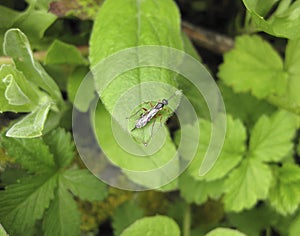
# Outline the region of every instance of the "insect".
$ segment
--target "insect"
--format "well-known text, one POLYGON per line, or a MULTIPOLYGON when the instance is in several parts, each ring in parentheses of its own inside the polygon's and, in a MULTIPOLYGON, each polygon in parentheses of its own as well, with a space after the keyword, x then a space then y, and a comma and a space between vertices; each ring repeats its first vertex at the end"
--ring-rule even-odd
MULTIPOLYGON (((148 110, 146 108, 142 108, 145 112, 141 114, 139 119, 136 122, 134 127, 131 131, 142 128, 148 124, 153 118, 155 118, 162 109, 169 104, 169 100, 175 96, 181 93, 180 89, 179 91, 178 89, 172 96, 167 99, 163 99, 159 102, 156 103, 156 105, 152 106, 152 108, 148 110)), ((151 136, 149 137, 152 137, 153 129, 156 119, 153 123, 151 130, 151 136)), ((133 116, 137 114, 139 111, 133 115, 133 116)), ((151 103, 150 104, 151 106, 151 103)))

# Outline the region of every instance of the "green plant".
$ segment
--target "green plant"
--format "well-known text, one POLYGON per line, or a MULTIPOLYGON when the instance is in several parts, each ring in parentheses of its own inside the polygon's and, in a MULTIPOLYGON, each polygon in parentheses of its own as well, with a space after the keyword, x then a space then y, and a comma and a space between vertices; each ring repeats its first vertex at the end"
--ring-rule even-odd
MULTIPOLYGON (((300 35, 299 0, 263 1, 243 1, 247 11, 241 36, 236 36, 234 48, 224 54, 224 62, 218 66, 216 82, 221 92, 227 112, 221 116, 227 120, 227 130, 223 146, 217 161, 206 175, 199 177, 199 170, 210 142, 213 127, 205 100, 193 84, 180 75, 166 68, 147 67, 133 68, 117 76, 106 87, 102 86, 107 82, 92 70, 103 60, 123 49, 153 45, 175 48, 193 56, 200 63, 201 59, 186 34, 181 31, 179 10, 172 0, 149 0, 139 1, 127 0, 86 1, 78 0, 70 4, 66 1, 59 2, 27 0, 28 5, 24 12, 0 5, 0 40, 3 44, 0 61, 0 112, 8 115, 12 112, 18 114, 3 129, 0 141, 1 150, 0 155, 0 234, 23 235, 60 235, 101 234, 108 221, 115 235, 205 235, 209 236, 228 235, 298 235, 300 231, 300 170, 299 163, 300 147, 298 134, 300 109, 300 35), (174 120, 176 128, 161 127, 166 133, 164 142, 158 151, 141 158, 124 150, 115 138, 115 130, 124 132, 120 123, 111 121, 122 94, 136 85, 139 97, 148 92, 141 84, 153 82, 167 85, 150 87, 158 98, 166 98, 170 86, 182 91, 194 107, 197 120, 181 126, 174 120), (195 156, 184 172, 168 184, 156 190, 141 193, 110 189, 88 171, 78 157, 71 132, 73 108, 86 114, 95 97, 94 90, 100 95, 101 103, 96 106, 91 128, 102 150, 114 165, 122 169, 123 177, 113 176, 113 183, 130 181, 143 187, 160 186, 161 176, 152 175, 147 179, 138 178, 135 172, 146 172, 164 166, 172 160, 182 139, 190 140, 179 152, 180 160, 174 164, 175 174, 184 162, 189 162, 188 152, 192 146, 197 146, 195 156), (77 92, 90 68, 94 73, 94 80, 86 80, 85 86, 90 89, 79 101, 77 92), (62 27, 68 24, 70 15, 78 17, 76 23, 77 37, 73 37, 74 29, 62 27), (200 140, 193 140, 198 131, 198 126, 200 130, 200 140), (86 46, 89 42, 89 56, 86 46)), ((133 135, 138 144, 151 137, 152 127, 152 123, 133 135)), ((108 164, 98 161, 94 166, 97 171, 113 171, 108 164)), ((102 156, 87 145, 83 147, 89 156, 102 156)), ((161 122, 165 123, 173 113, 169 111, 163 111, 161 122)), ((125 98, 122 102, 122 110, 130 109, 129 102, 125 98)), ((85 145, 92 141, 89 135, 83 137, 85 145)), ((156 130, 154 139, 162 134, 156 130)), ((209 3, 201 5, 202 12, 209 3)), ((148 58, 135 58, 139 62, 148 58)), ((141 104, 134 109, 139 109, 145 105, 141 104)), ((180 96, 174 108, 179 105, 180 96)), ((133 62, 122 60, 124 64, 133 62)))

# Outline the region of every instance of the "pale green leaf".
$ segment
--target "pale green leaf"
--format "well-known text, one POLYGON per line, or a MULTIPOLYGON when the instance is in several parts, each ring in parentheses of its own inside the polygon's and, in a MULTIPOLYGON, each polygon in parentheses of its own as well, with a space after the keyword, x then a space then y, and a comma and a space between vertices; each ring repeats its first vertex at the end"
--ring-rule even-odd
POLYGON ((57 176, 52 174, 51 175, 42 175, 38 177, 29 177, 22 179, 16 184, 11 185, 7 186, 5 190, 0 192, 0 220, 3 225, 7 230, 9 234, 14 235, 21 235, 25 232, 30 228, 34 226, 36 220, 41 219, 44 212, 49 206, 50 202, 54 195, 54 190, 57 184, 57 176))
POLYGON ((241 36, 236 39, 235 48, 224 55, 224 63, 219 68, 218 76, 224 81, 226 85, 233 87, 234 91, 239 92, 244 92, 251 91, 252 94, 258 98, 263 98, 275 94, 279 95, 284 94, 287 83, 287 73, 284 71, 282 59, 274 49, 268 43, 257 36, 241 36))
POLYGON ((292 140, 295 134, 297 127, 297 123, 296 116, 291 113, 284 111, 277 111, 272 117, 262 116, 255 125, 251 133, 249 150, 251 155, 256 158, 262 161, 280 161, 292 150, 293 146, 292 140))
POLYGON ((226 193, 224 199, 225 209, 228 211, 232 211, 239 212, 245 209, 248 209, 252 207, 256 204, 258 200, 263 200, 267 198, 268 192, 271 185, 272 179, 272 174, 270 169, 267 165, 262 163, 256 159, 249 157, 243 161, 240 166, 230 173, 228 178, 225 183, 225 191, 226 193))
POLYGON ((45 142, 49 147, 51 153, 53 154, 56 166, 59 168, 64 168, 68 166, 71 162, 73 159, 75 154, 74 151, 74 144, 72 141, 71 134, 67 132, 60 128, 59 128, 52 131, 48 134, 44 136, 43 137, 43 138, 45 142))
POLYGON ((73 45, 68 44, 60 41, 59 40, 55 40, 51 45, 48 50, 44 61, 45 64, 64 64, 81 65, 85 65, 88 63, 86 59, 81 55, 77 48, 73 45))
POLYGON ((244 3, 247 9, 250 13, 252 17, 253 25, 257 31, 265 31, 265 32, 278 37, 283 37, 293 39, 297 39, 300 35, 300 17, 299 13, 300 9, 300 1, 272 0, 265 1, 263 0, 243 0, 244 3), (278 1, 279 5, 275 5, 278 1), (269 12, 273 13, 269 16, 267 15, 271 13, 269 12))
POLYGON ((206 234, 206 236, 246 236, 245 234, 237 230, 235 230, 228 228, 217 228, 213 230, 206 234))
MULTIPOLYGON (((210 141, 211 129, 211 122, 204 120, 200 119, 200 141, 197 153, 196 154, 187 171, 196 179, 210 181, 222 178, 240 162, 244 153, 245 149, 246 132, 245 128, 242 123, 238 120, 234 120, 229 115, 227 118, 227 129, 224 144, 222 148, 221 152, 217 160, 211 170, 207 174, 203 176, 199 176, 199 169, 201 164, 203 160, 208 147, 210 141)), ((191 129, 191 133, 193 132, 191 129)))
POLYGON ((27 81, 23 74, 17 70, 11 65, 5 65, 5 64, 0 67, 0 102, 1 100, 0 111, 3 112, 7 111, 20 112, 27 112, 31 111, 38 105, 39 101, 43 95, 37 88, 35 85, 27 81))
POLYGON ((24 168, 28 170, 33 173, 45 172, 50 171, 55 169, 54 159, 52 154, 50 152, 48 147, 41 138, 25 139, 9 138, 3 135, 2 134, 1 141, 1 147, 3 147, 10 157, 11 157, 24 168))
POLYGON ((60 180, 59 185, 56 191, 55 197, 52 201, 50 205, 48 210, 46 211, 45 216, 43 220, 43 228, 45 236, 73 236, 80 235, 80 213, 77 207, 77 205, 71 194, 66 190, 60 180))
POLYGON ((180 231, 178 226, 174 220, 168 217, 164 216, 157 215, 157 216, 150 217, 146 217, 139 220, 138 220, 127 228, 122 232, 121 236, 141 236, 139 235, 156 236, 158 235, 163 236, 178 236, 180 235, 180 231))
POLYGON ((0 235, 3 236, 9 236, 1 224, 0 225, 0 235))
POLYGON ((63 181, 65 187, 69 189, 73 194, 82 199, 85 200, 93 201, 98 200, 103 200, 107 195, 107 189, 105 184, 87 170, 83 170, 79 169, 80 170, 68 170, 63 173, 63 177, 62 181, 63 181))
POLYGON ((42 135, 42 131, 43 131, 47 116, 52 104, 50 103, 44 103, 46 104, 36 107, 31 113, 27 115, 15 124, 7 131, 6 136, 10 137, 21 138, 29 138, 38 137, 42 135))
POLYGON ((300 203, 300 169, 297 165, 293 164, 287 164, 276 169, 277 174, 276 177, 276 182, 270 190, 269 197, 268 197, 271 205, 275 210, 284 215, 291 214, 295 212, 298 207, 300 203))
POLYGON ((12 57, 17 69, 23 72, 23 73, 27 79, 37 86, 48 92, 51 96, 53 98, 58 102, 62 101, 61 93, 58 87, 54 81, 46 72, 42 66, 34 59, 29 42, 25 34, 18 29, 11 29, 6 32, 4 39, 3 47, 4 49, 4 53, 8 56, 12 57))
POLYGON ((143 211, 138 205, 131 201, 123 204, 116 209, 113 214, 112 219, 112 225, 114 229, 114 234, 115 236, 119 236, 123 230, 135 221, 143 216, 144 212, 143 211))
POLYGON ((295 219, 291 222, 289 230, 289 236, 298 236, 300 233, 300 214, 298 214, 295 219))

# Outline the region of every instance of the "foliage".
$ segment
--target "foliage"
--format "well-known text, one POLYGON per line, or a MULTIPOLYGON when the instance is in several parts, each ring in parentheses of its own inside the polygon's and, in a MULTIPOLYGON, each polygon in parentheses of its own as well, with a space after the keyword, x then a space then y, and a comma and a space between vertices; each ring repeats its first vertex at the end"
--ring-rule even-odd
MULTIPOLYGON (((239 11, 235 20, 222 28, 237 26, 245 10, 245 25, 240 25, 229 33, 236 35, 234 48, 223 55, 223 62, 216 67, 211 66, 204 53, 200 57, 186 34, 181 31, 180 11, 184 12, 182 1, 178 0, 178 8, 173 0, 156 1, 152 0, 137 1, 129 0, 84 1, 76 0, 55 2, 51 0, 39 1, 28 0, 23 3, 19 1, 4 1, 6 5, 0 5, 0 42, 2 46, 0 53, 0 105, 2 134, 0 140, 0 235, 59 235, 104 234, 104 229, 109 223, 114 235, 205 235, 209 236, 228 235, 287 235, 300 235, 300 169, 299 164, 300 144, 299 140, 300 90, 300 1, 280 0, 243 0, 243 5, 235 5, 239 11), (104 87, 106 80, 94 70, 105 59, 124 49, 149 45, 168 46, 185 52, 200 62, 204 61, 214 74, 226 108, 227 131, 222 149, 216 163, 206 175, 199 177, 199 168, 205 156, 212 134, 212 123, 206 101, 193 84, 180 75, 164 68, 149 67, 133 68, 117 75, 111 83, 104 87), (97 141, 115 169, 121 168, 124 180, 114 176, 114 181, 126 181, 148 189, 161 184, 161 175, 153 174, 146 179, 140 178, 137 173, 163 168, 175 157, 179 157, 173 167, 178 176, 170 183, 160 189, 139 193, 111 188, 107 191, 107 186, 86 169, 77 155, 73 138, 70 131, 72 126, 71 109, 88 114, 90 105, 95 98, 94 89, 101 99, 95 110, 95 116, 90 118, 97 141), (142 129, 131 131, 144 109, 150 110, 157 101, 145 101, 150 88, 158 99, 167 98, 173 93, 168 86, 183 92, 172 101, 173 107, 162 110, 160 123, 153 119, 142 129), (184 97, 193 105, 198 120, 183 125, 171 116, 184 97), (136 149, 128 151, 118 144, 123 140, 132 140, 143 152, 143 158, 136 154, 136 149), (133 107, 130 101, 122 98, 123 94, 134 87, 138 88, 129 95, 137 98, 140 103, 133 107), (82 82, 88 92, 78 99, 77 94, 82 82), (193 160, 189 160, 189 151, 196 143, 197 149, 193 160), (166 84, 155 87, 143 86, 152 82, 166 84), (190 137, 190 141, 180 148, 181 139, 190 137), (183 173, 177 173, 185 162, 189 162, 183 173), (115 109, 121 102, 122 113, 115 114, 115 109), (124 128, 117 118, 127 121, 128 125, 124 128), (200 140, 193 140, 198 131, 199 126, 200 140), (91 69, 94 78, 86 76, 91 69), (171 117, 170 123, 163 125, 171 117), (159 151, 153 149, 160 145, 159 151)), ((209 6, 213 1, 191 1, 198 11, 209 13, 209 6)), ((138 64, 149 58, 136 58, 136 61, 115 61, 113 69, 118 70, 120 65, 138 64)), ((97 163, 96 167, 106 171, 109 176, 111 170, 97 163)), ((89 150, 88 155, 98 155, 89 150)), ((87 143, 91 137, 83 137, 87 143)))

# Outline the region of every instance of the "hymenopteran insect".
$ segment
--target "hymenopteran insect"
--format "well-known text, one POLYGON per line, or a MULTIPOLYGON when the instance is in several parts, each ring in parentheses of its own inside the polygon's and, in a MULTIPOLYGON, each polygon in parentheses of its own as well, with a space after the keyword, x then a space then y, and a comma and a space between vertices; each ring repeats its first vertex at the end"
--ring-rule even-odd
MULTIPOLYGON (((178 90, 172 96, 167 99, 163 99, 159 102, 158 102, 153 106, 152 104, 151 108, 152 107, 151 109, 142 108, 144 111, 145 112, 141 114, 139 118, 136 122, 134 127, 131 131, 142 128, 147 125, 150 121, 158 116, 160 111, 166 106, 169 104, 169 100, 175 96, 180 94, 181 92, 182 91, 178 90)), ((153 128, 155 123, 155 121, 154 121, 151 129, 151 133, 150 137, 152 137, 153 128)), ((130 117, 128 118, 130 118, 138 113, 140 110, 130 117)), ((149 104, 151 105, 151 103, 149 104)))

